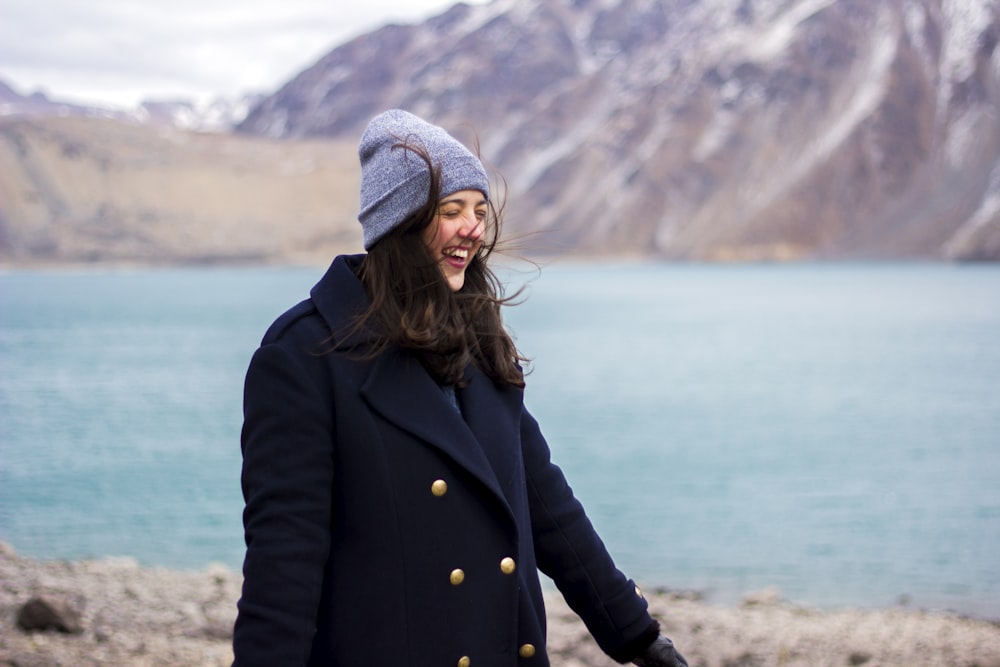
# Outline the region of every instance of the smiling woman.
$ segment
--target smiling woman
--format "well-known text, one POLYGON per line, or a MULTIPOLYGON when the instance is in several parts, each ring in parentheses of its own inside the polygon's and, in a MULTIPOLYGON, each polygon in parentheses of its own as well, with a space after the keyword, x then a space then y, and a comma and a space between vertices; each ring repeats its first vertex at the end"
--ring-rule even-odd
POLYGON ((545 606, 538 571, 548 574, 605 652, 618 661, 653 667, 687 667, 687 663, 660 632, 637 585, 618 570, 551 454, 537 423, 524 406, 521 358, 501 319, 502 287, 486 262, 496 245, 501 223, 481 161, 447 132, 405 111, 391 110, 373 118, 361 139, 361 221, 367 255, 339 256, 308 298, 275 321, 252 359, 246 378, 242 440, 245 541, 244 586, 234 633, 235 667, 258 665, 503 665, 548 666, 545 606))

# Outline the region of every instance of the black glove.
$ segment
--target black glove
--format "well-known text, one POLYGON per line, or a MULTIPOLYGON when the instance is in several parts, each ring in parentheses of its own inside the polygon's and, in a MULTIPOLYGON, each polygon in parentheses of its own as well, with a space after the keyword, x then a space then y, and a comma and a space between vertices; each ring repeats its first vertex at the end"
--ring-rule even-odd
POLYGON ((671 640, 664 636, 660 635, 643 653, 633 660, 633 664, 639 667, 688 667, 688 663, 680 653, 676 651, 671 640))

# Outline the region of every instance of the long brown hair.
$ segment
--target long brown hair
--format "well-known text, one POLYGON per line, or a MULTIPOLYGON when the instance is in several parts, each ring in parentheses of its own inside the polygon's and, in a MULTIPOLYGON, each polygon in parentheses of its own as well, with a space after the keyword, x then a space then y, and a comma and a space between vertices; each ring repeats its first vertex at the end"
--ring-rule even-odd
POLYGON ((372 302, 355 323, 356 330, 363 329, 376 332, 376 340, 369 353, 374 357, 392 344, 413 351, 436 381, 444 385, 465 386, 465 367, 473 363, 497 385, 524 387, 524 378, 521 363, 525 361, 503 324, 500 309, 517 297, 519 292, 506 298, 503 285, 486 262, 498 245, 504 202, 498 205, 491 199, 482 243, 466 268, 464 285, 457 293, 451 290, 423 240, 422 232, 434 222, 441 193, 441 169, 420 146, 399 142, 392 149, 410 151, 426 162, 430 173, 427 202, 368 250, 357 273, 372 302))

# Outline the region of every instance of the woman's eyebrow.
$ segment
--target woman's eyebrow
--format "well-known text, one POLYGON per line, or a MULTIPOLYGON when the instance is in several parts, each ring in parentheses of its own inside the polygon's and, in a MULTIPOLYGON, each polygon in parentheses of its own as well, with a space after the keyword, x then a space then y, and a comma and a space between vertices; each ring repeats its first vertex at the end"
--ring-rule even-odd
MULTIPOLYGON (((453 203, 460 204, 465 204, 466 200, 461 197, 453 197, 455 198, 441 200, 437 206, 441 206, 453 203)), ((481 206, 487 204, 487 201, 484 197, 474 204, 474 206, 481 206)))

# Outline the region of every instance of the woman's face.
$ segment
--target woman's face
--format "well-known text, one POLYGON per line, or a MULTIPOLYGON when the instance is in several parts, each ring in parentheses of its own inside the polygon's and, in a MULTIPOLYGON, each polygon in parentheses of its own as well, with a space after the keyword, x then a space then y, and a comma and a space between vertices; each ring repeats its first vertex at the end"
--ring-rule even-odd
POLYGON ((464 284, 466 269, 482 243, 488 207, 485 196, 477 190, 463 190, 440 199, 434 220, 423 232, 423 239, 432 257, 437 261, 443 276, 452 291, 459 291, 464 284))

